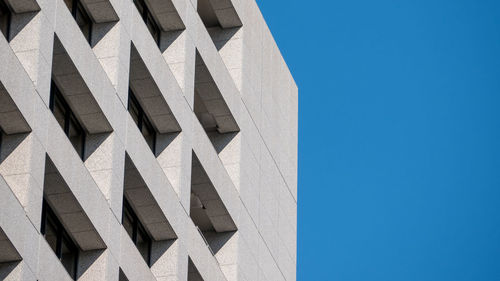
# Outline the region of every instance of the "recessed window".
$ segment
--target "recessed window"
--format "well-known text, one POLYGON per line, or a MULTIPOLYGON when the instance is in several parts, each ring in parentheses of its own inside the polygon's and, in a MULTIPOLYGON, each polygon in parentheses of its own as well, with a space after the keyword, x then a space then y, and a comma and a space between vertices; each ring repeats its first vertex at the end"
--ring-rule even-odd
POLYGON ((76 281, 77 273, 78 254, 79 250, 75 243, 73 242, 61 223, 46 201, 44 199, 42 207, 42 213, 41 232, 47 242, 71 277, 76 281))
POLYGON ((8 42, 9 40, 10 42, 10 29, 12 17, 12 13, 7 5, 4 0, 0 0, 0 29, 1 31, 4 35, 8 42))
POLYGON ((50 108, 54 115, 64 132, 68 137, 70 141, 79 155, 83 159, 84 154, 85 150, 85 140, 86 134, 83 128, 80 124, 75 115, 67 103, 64 99, 62 94, 57 86, 54 81, 52 81, 51 90, 50 104, 50 108))
POLYGON ((122 224, 139 251, 141 255, 144 259, 148 266, 151 266, 151 254, 152 240, 147 233, 145 229, 125 197, 124 197, 123 201, 123 205, 122 224))
POLYGON ((151 123, 137 99, 131 89, 129 89, 128 110, 138 127, 151 149, 153 153, 155 153, 156 139, 156 132, 151 123))
POLYGON ((127 277, 126 277, 121 268, 119 268, 119 281, 128 281, 127 277))
POLYGON ((81 30, 84 36, 89 43, 91 43, 92 35, 92 29, 93 23, 91 19, 81 2, 81 0, 64 0, 67 6, 71 13, 81 30))
POLYGON ((160 44, 161 32, 161 31, 158 25, 154 19, 152 14, 149 10, 144 0, 133 0, 134 3, 142 17, 153 38, 157 44, 158 45, 160 44))

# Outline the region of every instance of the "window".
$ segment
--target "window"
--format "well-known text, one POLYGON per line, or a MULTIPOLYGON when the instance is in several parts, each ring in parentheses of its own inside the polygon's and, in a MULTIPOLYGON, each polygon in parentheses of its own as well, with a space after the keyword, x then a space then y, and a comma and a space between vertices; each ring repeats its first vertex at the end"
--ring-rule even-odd
POLYGON ((119 281, 128 281, 127 277, 126 277, 121 268, 119 268, 119 281))
POLYGON ((0 152, 1 150, 3 137, 4 133, 2 129, 0 127, 0 152))
POLYGON ((12 17, 12 13, 7 5, 4 0, 0 0, 0 29, 1 31, 4 35, 8 42, 9 40, 10 42, 10 29, 12 17))
POLYGON ((153 16, 149 10, 144 0, 133 0, 133 1, 137 8, 146 25, 158 46, 159 46, 160 42, 161 35, 161 31, 158 25, 154 19, 153 16))
POLYGON ((56 119, 62 128, 77 152, 83 160, 85 150, 85 140, 86 134, 76 117, 69 106, 64 99, 61 92, 59 90, 54 81, 52 81, 51 90, 50 104, 50 108, 54 115, 56 119))
POLYGON ((131 89, 129 89, 128 110, 151 149, 153 153, 155 153, 156 139, 156 132, 147 116, 142 108, 139 103, 131 89))
POLYGON ((139 251, 141 255, 144 259, 148 266, 151 266, 151 254, 152 240, 147 233, 145 229, 125 197, 124 197, 123 201, 123 205, 122 224, 139 251))
POLYGON ((92 35, 92 29, 93 23, 81 2, 81 0, 64 0, 64 1, 81 30, 84 36, 89 43, 91 43, 92 35))
POLYGON ((41 232, 45 239, 65 268, 70 276, 75 280, 77 276, 78 248, 71 239, 61 223, 60 222, 57 217, 48 204, 44 199, 42 207, 42 213, 41 232))

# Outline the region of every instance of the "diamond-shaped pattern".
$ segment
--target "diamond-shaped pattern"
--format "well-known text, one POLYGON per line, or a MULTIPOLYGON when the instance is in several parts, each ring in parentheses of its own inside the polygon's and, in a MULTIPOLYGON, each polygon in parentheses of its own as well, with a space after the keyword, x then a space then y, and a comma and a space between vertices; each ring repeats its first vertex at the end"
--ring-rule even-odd
POLYGON ((151 35, 141 13, 132 0, 77 0, 92 20, 92 38, 89 43, 63 0, 2 0, 11 12, 9 40, 0 35, 0 260, 0 276, 13 279, 23 275, 22 280, 70 280, 69 275, 40 231, 44 199, 80 251, 76 273, 78 280, 295 280, 296 255, 297 161, 297 116, 298 90, 262 17, 254 0, 144 0, 161 34, 157 43, 151 35), (51 100, 51 85, 55 85, 85 132, 83 157, 72 146, 71 131, 61 127, 49 107, 51 100), (123 197, 127 200, 152 242, 150 264, 145 263, 142 254, 122 225, 123 197), (129 111, 129 92, 134 93, 137 102, 154 131, 154 143, 129 111))

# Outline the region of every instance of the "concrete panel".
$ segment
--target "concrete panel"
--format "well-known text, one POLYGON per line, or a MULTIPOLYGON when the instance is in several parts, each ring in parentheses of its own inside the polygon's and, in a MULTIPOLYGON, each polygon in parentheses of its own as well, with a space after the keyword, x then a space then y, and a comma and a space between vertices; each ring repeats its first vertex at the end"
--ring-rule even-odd
POLYGON ((183 30, 185 26, 176 8, 171 0, 147 0, 146 2, 148 6, 157 20, 162 30, 166 31, 170 31, 183 30))
POLYGON ((106 246, 95 227, 70 189, 50 158, 47 158, 46 163, 46 179, 44 183, 44 198, 50 206, 65 228, 82 250, 92 250, 105 248, 106 246))
POLYGON ((172 133, 179 132, 181 129, 176 119, 158 87, 139 54, 134 46, 132 46, 130 65, 130 88, 131 88, 142 107, 145 111, 153 124, 160 133, 172 133))
POLYGON ((119 18, 113 7, 111 1, 107 0, 95 1, 97 0, 82 0, 81 2, 85 7, 95 23, 101 23, 117 21, 119 20, 119 18))
POLYGON ((6 0, 12 8, 15 13, 23 13, 36 11, 40 10, 40 8, 36 0, 6 0))
POLYGON ((80 120, 82 124, 89 133, 92 134, 108 132, 112 131, 112 128, 95 98, 90 91, 83 78, 78 71, 71 58, 66 52, 60 40, 56 38, 54 43, 54 47, 58 52, 54 51, 53 61, 52 66, 54 70, 53 73, 53 79, 59 89, 65 98, 66 101, 80 120))
POLYGON ((129 156, 127 154, 125 162, 125 170, 124 195, 146 229, 156 241, 175 239, 177 236, 171 226, 147 185, 133 163, 129 156))
POLYGON ((132 1, 114 0, 82 0, 94 23, 92 42, 88 43, 62 0, 8 0, 14 11, 11 40, 0 37, 0 126, 4 132, 0 149, 0 227, 11 242, 4 253, 16 252, 23 260, 0 265, 0 276, 6 280, 67 280, 71 278, 39 232, 41 205, 45 196, 72 237, 83 250, 79 265, 79 280, 295 280, 297 215, 297 129, 298 89, 255 2, 236 0, 145 0, 159 26, 163 37, 158 47, 132 1), (79 157, 48 107, 52 78, 63 91, 64 96, 88 133, 83 160, 79 157), (154 240, 152 268, 148 267, 121 224, 123 196, 129 199, 154 240), (135 91, 158 133, 156 144, 157 153, 153 154, 127 111, 129 86, 135 91), (134 168, 127 170, 126 154, 134 168), (53 165, 45 165, 47 154, 53 165), (193 161, 193 151, 198 161, 193 161))

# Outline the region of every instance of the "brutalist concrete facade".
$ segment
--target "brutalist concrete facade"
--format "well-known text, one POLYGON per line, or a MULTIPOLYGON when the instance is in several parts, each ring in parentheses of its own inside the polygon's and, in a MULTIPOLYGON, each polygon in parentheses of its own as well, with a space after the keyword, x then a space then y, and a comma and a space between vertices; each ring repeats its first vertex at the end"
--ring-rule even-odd
POLYGON ((297 180, 297 133, 298 89, 254 0, 0 0, 2 4, 0 47, 0 279, 11 280, 247 280, 296 280, 297 180))

